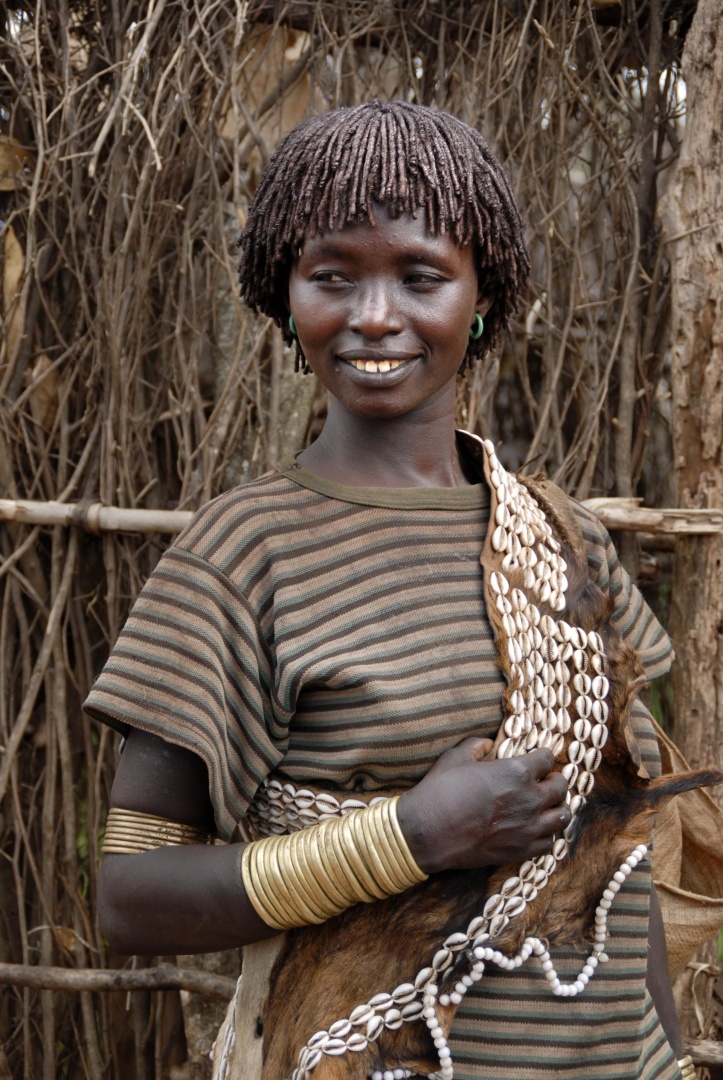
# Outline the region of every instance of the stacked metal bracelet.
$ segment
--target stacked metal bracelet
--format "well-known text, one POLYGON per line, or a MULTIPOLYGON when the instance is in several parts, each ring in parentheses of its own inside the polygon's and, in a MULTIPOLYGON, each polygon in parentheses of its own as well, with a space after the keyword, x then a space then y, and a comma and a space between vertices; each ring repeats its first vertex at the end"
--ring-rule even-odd
POLYGON ((249 843, 244 849, 241 867, 246 892, 255 910, 268 925, 278 930, 321 923, 360 902, 369 902, 402 892, 427 879, 414 860, 397 820, 397 797, 377 801, 373 806, 355 810, 339 818, 330 818, 313 827, 302 829, 289 835, 273 836, 249 843))
POLYGON ((677 1061, 683 1080, 695 1080, 696 1074, 694 1064, 690 1055, 686 1055, 677 1061))
POLYGON ((102 848, 102 854, 139 854, 159 847, 195 844, 208 844, 211 840, 210 834, 198 827, 177 823, 164 818, 138 812, 117 808, 110 808, 108 815, 102 848))

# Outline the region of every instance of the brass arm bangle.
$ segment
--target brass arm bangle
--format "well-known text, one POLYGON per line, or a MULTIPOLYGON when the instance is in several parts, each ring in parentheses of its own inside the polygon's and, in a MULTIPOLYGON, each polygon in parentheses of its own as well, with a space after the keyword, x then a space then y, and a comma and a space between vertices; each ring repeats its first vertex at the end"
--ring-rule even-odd
POLYGON ((209 844, 212 838, 207 830, 144 813, 114 807, 109 809, 102 848, 102 854, 137 854, 165 846, 174 846, 198 844, 209 844))
POLYGON ((368 902, 401 892, 427 878, 414 861, 401 831, 396 815, 397 798, 377 802, 370 808, 353 810, 349 815, 332 818, 289 835, 269 837, 245 845, 241 861, 242 877, 250 903, 268 925, 279 930, 321 922, 336 915, 356 903, 368 902))
POLYGON ((677 1061, 683 1080, 695 1080, 696 1074, 694 1064, 690 1055, 686 1055, 677 1061))

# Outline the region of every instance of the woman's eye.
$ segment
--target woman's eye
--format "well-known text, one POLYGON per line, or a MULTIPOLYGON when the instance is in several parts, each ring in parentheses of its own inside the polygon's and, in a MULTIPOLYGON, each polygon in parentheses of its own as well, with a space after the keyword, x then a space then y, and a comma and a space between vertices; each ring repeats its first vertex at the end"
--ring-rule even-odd
POLYGON ((442 279, 435 274, 422 272, 418 272, 407 275, 406 279, 409 284, 418 285, 439 284, 442 279))
POLYGON ((331 271, 323 271, 315 273, 313 280, 324 283, 331 283, 333 284, 346 282, 347 278, 339 272, 331 271))

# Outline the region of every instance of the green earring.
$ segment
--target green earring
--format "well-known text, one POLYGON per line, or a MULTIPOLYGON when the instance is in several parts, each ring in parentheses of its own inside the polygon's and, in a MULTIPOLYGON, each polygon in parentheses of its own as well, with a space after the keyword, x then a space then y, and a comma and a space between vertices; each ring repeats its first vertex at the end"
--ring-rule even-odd
POLYGON ((470 329, 469 336, 471 340, 478 340, 482 335, 484 328, 484 324, 482 316, 477 312, 475 315, 475 323, 474 328, 470 329))
POLYGON ((296 325, 292 314, 290 314, 288 322, 290 332, 294 337, 298 336, 297 331, 296 325))

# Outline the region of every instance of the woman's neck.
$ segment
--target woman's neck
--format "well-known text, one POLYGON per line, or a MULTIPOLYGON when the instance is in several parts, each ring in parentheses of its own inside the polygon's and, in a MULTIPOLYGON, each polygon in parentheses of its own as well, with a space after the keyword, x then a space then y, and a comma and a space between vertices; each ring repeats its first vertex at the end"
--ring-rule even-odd
POLYGON ((405 416, 386 419, 372 419, 353 415, 332 397, 326 422, 318 439, 298 456, 299 463, 318 475, 334 482, 367 487, 463 487, 476 481, 466 475, 464 461, 460 459, 451 410, 439 410, 439 415, 422 414, 416 411, 405 416))

